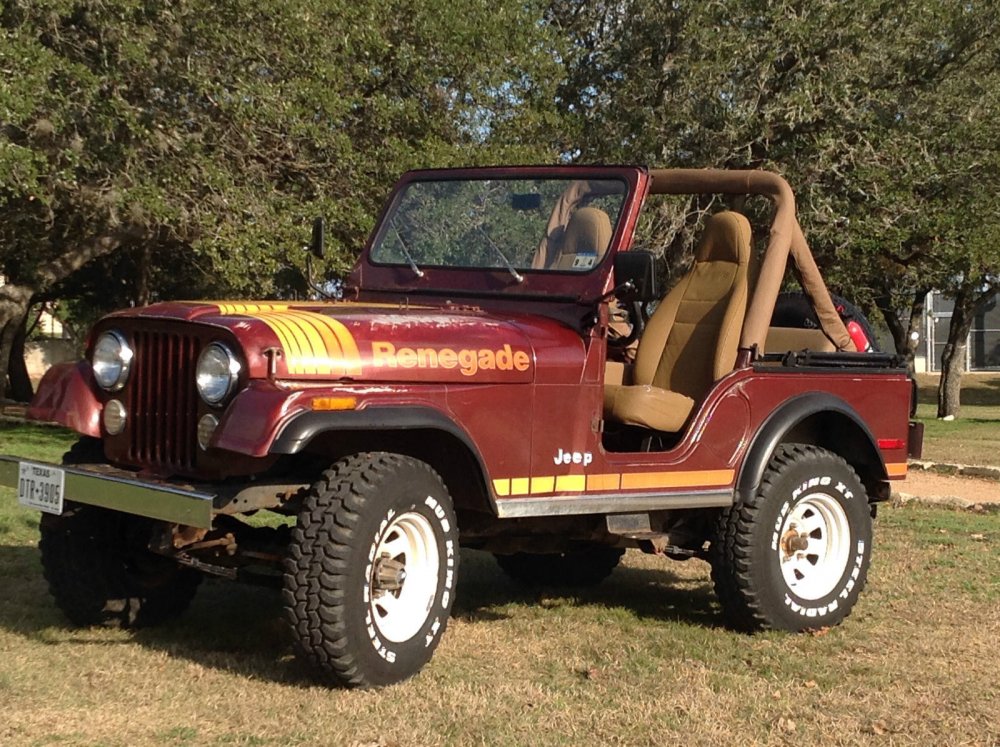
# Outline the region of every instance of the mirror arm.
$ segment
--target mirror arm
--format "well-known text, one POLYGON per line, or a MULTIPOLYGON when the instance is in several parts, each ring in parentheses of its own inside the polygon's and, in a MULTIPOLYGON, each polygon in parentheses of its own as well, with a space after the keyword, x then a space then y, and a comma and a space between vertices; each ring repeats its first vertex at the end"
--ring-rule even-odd
POLYGON ((606 293, 594 299, 580 299, 581 303, 588 305, 607 302, 616 297, 623 292, 635 292, 636 288, 634 282, 629 280, 611 289, 606 293))

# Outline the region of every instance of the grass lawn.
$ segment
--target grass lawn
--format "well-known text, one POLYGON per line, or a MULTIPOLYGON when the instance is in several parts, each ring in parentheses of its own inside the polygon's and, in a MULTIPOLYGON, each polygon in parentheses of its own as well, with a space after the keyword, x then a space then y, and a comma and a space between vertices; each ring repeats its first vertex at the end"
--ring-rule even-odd
POLYGON ((962 380, 961 407, 959 419, 947 422, 936 419, 936 399, 939 376, 930 374, 917 374, 919 389, 917 417, 925 424, 924 459, 953 463, 1000 466, 1000 374, 966 374, 962 380))
MULTIPOLYGON (((868 587, 853 615, 840 627, 814 635, 740 635, 721 628, 705 563, 665 561, 630 551, 610 580, 595 590, 568 595, 524 591, 503 576, 488 555, 465 552, 454 619, 432 663, 416 679, 376 693, 333 690, 315 686, 293 660, 277 593, 218 582, 205 583, 188 614, 165 627, 132 633, 103 629, 70 629, 47 595, 37 556, 37 515, 17 506, 11 490, 0 490, 0 745, 329 745, 537 744, 734 745, 1000 744, 1000 671, 995 667, 1000 623, 1000 517, 915 507, 883 509, 877 521, 875 558, 868 587)), ((55 429, 0 427, 0 451, 54 459, 72 438, 55 429)))

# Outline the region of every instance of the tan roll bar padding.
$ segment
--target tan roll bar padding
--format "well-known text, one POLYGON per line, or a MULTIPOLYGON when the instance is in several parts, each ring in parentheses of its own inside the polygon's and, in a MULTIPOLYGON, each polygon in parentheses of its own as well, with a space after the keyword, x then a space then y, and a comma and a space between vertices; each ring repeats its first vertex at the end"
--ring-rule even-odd
POLYGON ((745 319, 740 342, 740 348, 764 351, 768 329, 790 253, 806 294, 815 310, 823 332, 839 350, 852 351, 856 349, 844 324, 836 310, 797 220, 794 194, 786 180, 771 172, 750 170, 686 169, 654 169, 649 172, 651 179, 650 194, 712 194, 761 195, 770 199, 776 208, 770 234, 753 297, 745 319))

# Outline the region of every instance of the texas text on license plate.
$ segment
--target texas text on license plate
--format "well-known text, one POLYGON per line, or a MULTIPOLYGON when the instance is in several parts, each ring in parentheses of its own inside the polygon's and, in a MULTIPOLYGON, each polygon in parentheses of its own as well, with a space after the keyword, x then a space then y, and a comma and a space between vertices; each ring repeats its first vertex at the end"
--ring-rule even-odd
POLYGON ((61 514, 63 510, 65 475, 64 470, 48 465, 36 464, 28 462, 19 462, 18 502, 27 507, 54 514, 61 514))

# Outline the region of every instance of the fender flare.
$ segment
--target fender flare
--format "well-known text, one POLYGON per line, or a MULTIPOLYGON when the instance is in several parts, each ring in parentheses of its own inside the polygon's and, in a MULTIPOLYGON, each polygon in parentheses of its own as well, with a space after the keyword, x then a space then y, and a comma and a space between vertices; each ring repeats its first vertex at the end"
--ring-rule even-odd
POLYGON ((881 479, 887 479, 884 463, 875 438, 862 418, 846 401, 827 393, 815 392, 800 395, 784 403, 773 411, 765 420, 754 437, 741 467, 737 485, 738 495, 750 495, 759 485, 772 454, 788 432, 811 416, 827 413, 832 413, 847 419, 865 439, 864 446, 881 472, 881 479))
POLYGON ((312 411, 299 414, 284 425, 270 446, 269 453, 287 455, 299 453, 316 437, 326 432, 432 430, 443 432, 457 439, 470 453, 478 466, 483 492, 494 514, 497 510, 495 499, 488 485, 488 473, 480 451, 464 429, 439 410, 424 406, 397 406, 393 407, 372 407, 360 410, 320 412, 312 411))

